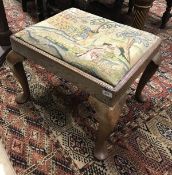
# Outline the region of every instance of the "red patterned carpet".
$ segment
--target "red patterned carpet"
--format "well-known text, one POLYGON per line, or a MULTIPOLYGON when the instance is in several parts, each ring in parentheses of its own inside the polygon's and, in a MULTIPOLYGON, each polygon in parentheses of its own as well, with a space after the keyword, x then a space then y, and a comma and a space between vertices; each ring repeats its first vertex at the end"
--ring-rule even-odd
MULTIPOLYGON (((7 65, 0 68, 0 94, 0 134, 14 168, 18 175, 82 175, 172 175, 172 20, 164 31, 158 28, 160 22, 160 18, 165 8, 165 4, 163 0, 156 0, 149 14, 149 19, 146 25, 145 30, 156 34, 162 38, 163 42, 161 47, 162 63, 159 70, 145 89, 145 92, 149 98, 147 102, 143 105, 136 102, 133 97, 137 81, 133 84, 128 92, 127 104, 124 108, 122 116, 117 126, 114 130, 115 135, 121 136, 121 140, 114 145, 111 141, 115 138, 114 134, 109 141, 109 157, 104 161, 98 161, 94 159, 93 152, 95 133, 98 124, 94 116, 94 111, 88 102, 82 103, 80 109, 78 116, 72 117, 70 111, 70 107, 72 103, 71 97, 79 98, 79 90, 69 82, 65 81, 50 73, 41 67, 30 62, 25 62, 25 66, 32 96, 32 100, 23 105, 17 105, 14 100, 16 93, 21 90, 13 75, 7 65), (131 134, 125 138, 123 136, 128 128, 129 129, 136 124, 140 127, 131 132, 131 134), (63 92, 63 96, 58 95, 63 92)), ((7 16, 11 30, 15 32, 33 23, 32 18, 27 14, 22 12, 21 7, 19 2, 15 0, 4 0, 7 16)))

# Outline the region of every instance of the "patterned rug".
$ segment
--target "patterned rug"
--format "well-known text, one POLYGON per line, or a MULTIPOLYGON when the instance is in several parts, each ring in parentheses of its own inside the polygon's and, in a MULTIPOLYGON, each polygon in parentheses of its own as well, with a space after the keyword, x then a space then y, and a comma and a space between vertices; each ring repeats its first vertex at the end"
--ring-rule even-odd
MULTIPOLYGON (((162 38, 163 42, 161 47, 162 63, 158 71, 143 92, 149 97, 145 104, 141 104, 135 101, 133 97, 138 80, 134 82, 128 92, 128 98, 119 122, 111 136, 108 142, 109 156, 105 161, 96 161, 93 156, 93 150, 95 138, 95 134, 98 124, 95 118, 95 112, 88 102, 80 103, 78 116, 72 117, 70 109, 73 98, 79 99, 81 93, 79 89, 72 84, 48 72, 44 68, 27 61, 25 63, 25 68, 31 91, 32 99, 25 104, 21 105, 16 104, 14 100, 16 95, 21 89, 15 78, 6 64, 0 68, 0 94, 0 136, 2 139, 17 175, 114 175, 172 175, 172 20, 164 31, 159 29, 160 19, 165 8, 165 2, 162 0, 156 0, 149 14, 149 19, 146 25, 145 30, 156 34, 162 38), (133 130, 128 136, 126 132, 138 124, 138 128, 133 130), (121 138, 118 142, 114 143, 116 136, 121 138)), ((19 2, 15 0, 4 0, 8 20, 10 29, 15 32, 35 22, 27 13, 23 13, 19 2)))

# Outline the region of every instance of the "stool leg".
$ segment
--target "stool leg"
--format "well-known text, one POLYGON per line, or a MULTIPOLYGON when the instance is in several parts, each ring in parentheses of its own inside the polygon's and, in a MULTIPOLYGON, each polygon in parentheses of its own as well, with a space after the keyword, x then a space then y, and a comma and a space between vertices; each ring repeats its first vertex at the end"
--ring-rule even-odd
POLYGON ((134 17, 132 26, 138 29, 141 29, 142 30, 144 26, 149 10, 151 7, 153 0, 141 0, 143 1, 138 0, 134 0, 134 17))
POLYGON ((172 5, 172 1, 171 0, 167 0, 167 6, 166 10, 163 15, 162 18, 162 22, 160 28, 162 28, 162 29, 166 27, 166 24, 170 18, 171 16, 172 18, 172 14, 170 13, 171 11, 172 5))
POLYGON ((129 0, 129 6, 127 14, 130 15, 133 11, 134 4, 134 0, 129 0))
POLYGON ((22 0, 22 8, 23 12, 27 12, 27 0, 22 0))
POLYGON ((144 102, 146 101, 146 97, 142 95, 142 91, 147 83, 157 70, 159 66, 159 65, 155 63, 152 61, 151 61, 146 68, 141 77, 138 85, 136 91, 135 96, 136 100, 140 102, 144 102))
POLYGON ((14 74, 18 80, 23 90, 23 93, 17 95, 16 99, 15 99, 17 103, 21 104, 26 102, 29 98, 30 94, 29 88, 26 76, 23 66, 22 62, 24 59, 25 58, 20 55, 19 55, 15 52, 14 51, 10 51, 7 56, 6 59, 6 60, 14 74))
POLYGON ((115 125, 118 121, 121 113, 121 109, 123 106, 124 100, 121 104, 121 102, 116 103, 114 107, 108 107, 104 104, 100 102, 92 97, 89 97, 89 100, 91 104, 95 109, 96 110, 96 114, 98 117, 99 123, 99 127, 97 133, 96 141, 95 145, 94 156, 99 160, 103 160, 108 156, 108 152, 106 144, 106 141, 109 136, 113 130, 113 129, 115 125))

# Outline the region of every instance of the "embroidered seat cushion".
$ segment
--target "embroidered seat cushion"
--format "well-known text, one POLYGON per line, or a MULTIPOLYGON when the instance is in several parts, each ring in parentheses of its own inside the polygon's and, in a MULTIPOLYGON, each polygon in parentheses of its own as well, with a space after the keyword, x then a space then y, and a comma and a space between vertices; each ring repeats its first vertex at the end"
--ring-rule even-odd
POLYGON ((75 8, 71 8, 60 13, 46 20, 29 27, 18 33, 14 36, 56 57, 56 59, 60 59, 106 82, 111 85, 116 86, 119 81, 120 81, 139 59, 142 59, 142 57, 147 51, 147 50, 160 38, 152 34, 124 25, 115 22, 80 10, 75 8))

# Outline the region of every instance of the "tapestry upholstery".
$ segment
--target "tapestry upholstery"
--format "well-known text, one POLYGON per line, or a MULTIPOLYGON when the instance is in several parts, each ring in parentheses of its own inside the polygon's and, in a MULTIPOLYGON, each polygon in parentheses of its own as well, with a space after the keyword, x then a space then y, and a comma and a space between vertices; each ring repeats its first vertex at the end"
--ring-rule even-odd
POLYGON ((120 24, 104 18, 85 12, 75 8, 71 8, 56 15, 42 22, 36 24, 14 35, 18 38, 32 45, 72 65, 114 86, 120 81, 133 66, 147 51, 147 50, 160 38, 156 36, 147 32, 141 31, 125 25, 120 24))

